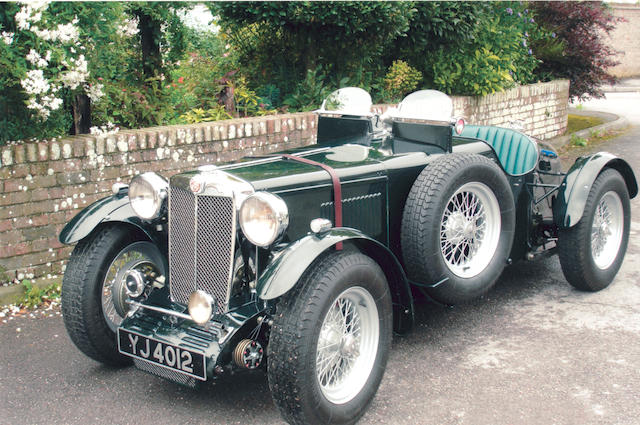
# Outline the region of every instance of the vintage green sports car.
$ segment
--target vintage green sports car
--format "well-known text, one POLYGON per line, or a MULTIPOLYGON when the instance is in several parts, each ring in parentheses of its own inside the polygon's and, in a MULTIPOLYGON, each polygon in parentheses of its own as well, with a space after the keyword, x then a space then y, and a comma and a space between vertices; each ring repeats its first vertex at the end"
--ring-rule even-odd
POLYGON ((80 350, 93 359, 111 365, 134 365, 143 370, 190 387, 234 371, 266 368, 273 399, 286 421, 303 424, 352 423, 359 419, 375 395, 386 367, 393 332, 407 332, 413 323, 413 290, 420 290, 439 303, 454 304, 476 298, 492 287, 506 265, 519 260, 557 252, 567 281, 580 290, 597 291, 610 284, 620 267, 627 247, 630 225, 630 201, 638 192, 635 175, 626 161, 603 152, 578 159, 565 175, 555 152, 515 129, 468 125, 452 116, 452 100, 444 94, 430 90, 413 93, 382 116, 371 114, 371 97, 358 87, 335 91, 318 110, 317 145, 221 166, 206 166, 166 179, 152 172, 133 177, 129 185, 114 185, 113 195, 95 203, 77 215, 62 231, 59 239, 66 244, 77 243, 66 270, 62 290, 62 309, 68 334, 80 350))

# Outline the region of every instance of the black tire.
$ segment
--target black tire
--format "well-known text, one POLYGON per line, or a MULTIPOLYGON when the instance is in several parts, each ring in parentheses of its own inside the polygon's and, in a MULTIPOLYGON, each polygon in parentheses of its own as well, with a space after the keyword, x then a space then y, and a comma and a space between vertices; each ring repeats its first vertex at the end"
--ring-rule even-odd
MULTIPOLYGON (((305 273, 296 286, 279 301, 267 351, 268 355, 268 380, 274 402, 285 419, 291 424, 353 424, 362 416, 375 395, 383 376, 389 353, 392 335, 392 304, 388 285, 384 274, 376 262, 359 252, 335 251, 316 260, 305 273), (361 380, 362 386, 354 396, 344 402, 336 403, 327 398, 316 374, 317 349, 324 321, 329 311, 346 291, 360 291, 362 288, 370 295, 377 311, 379 336, 373 364, 365 382, 361 380)), ((344 337, 339 346, 344 345, 344 337)))
POLYGON ((414 281, 426 284, 442 283, 427 289, 430 296, 444 304, 454 304, 467 301, 480 296, 493 286, 507 262, 513 241, 515 222, 515 209, 513 195, 505 173, 493 162, 487 158, 476 154, 454 154, 440 157, 426 166, 414 183, 407 199, 402 219, 401 240, 403 257, 408 276, 414 281), (486 198, 488 205, 493 205, 494 209, 485 209, 486 215, 482 218, 465 222, 465 239, 475 244, 476 226, 481 226, 483 221, 495 224, 484 225, 499 230, 499 236, 492 231, 488 245, 495 246, 492 256, 489 250, 478 250, 483 258, 472 267, 465 267, 472 272, 466 272, 464 264, 451 264, 460 261, 462 253, 470 255, 470 261, 474 261, 470 246, 459 243, 449 245, 449 260, 445 259, 447 241, 441 233, 447 235, 449 219, 454 220, 450 202, 455 202, 453 196, 462 188, 473 194, 474 190, 486 198), (448 212, 445 220, 445 207, 448 212), (499 224, 495 217, 499 215, 499 224))
MULTIPOLYGON (((99 362, 112 366, 125 366, 131 364, 131 358, 123 355, 118 352, 115 332, 106 321, 102 305, 102 293, 105 276, 113 260, 127 247, 135 243, 142 245, 151 245, 139 234, 124 226, 105 226, 78 243, 72 253, 63 278, 61 298, 61 306, 65 326, 72 341, 87 356, 99 362)), ((156 250, 155 246, 149 246, 156 250)))
POLYGON ((618 171, 611 169, 604 169, 594 181, 589 193, 581 220, 573 227, 561 229, 559 233, 558 244, 558 252, 561 266, 564 276, 571 285, 579 290, 595 292, 605 288, 612 282, 622 263, 627 247, 630 228, 630 203, 628 190, 624 180, 618 171), (592 228, 598 207, 604 196, 610 192, 617 194, 621 203, 622 211, 622 224, 620 244, 611 263, 603 268, 596 265, 592 249, 592 228))

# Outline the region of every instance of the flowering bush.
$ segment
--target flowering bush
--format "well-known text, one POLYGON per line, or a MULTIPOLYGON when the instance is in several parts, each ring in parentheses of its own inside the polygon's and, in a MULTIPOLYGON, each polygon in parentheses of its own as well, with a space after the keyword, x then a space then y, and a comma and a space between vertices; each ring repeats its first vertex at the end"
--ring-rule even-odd
POLYGON ((102 22, 104 28, 112 25, 108 11, 117 10, 116 6, 40 2, 2 4, 0 11, 0 62, 0 112, 10 111, 11 125, 0 125, 0 141, 29 137, 48 137, 67 133, 70 129, 78 131, 79 117, 78 103, 83 96, 96 103, 104 96, 103 86, 93 75, 89 58, 94 56, 98 44, 88 31, 93 29, 87 22, 102 22), (73 117, 68 116, 69 109, 73 111, 73 117))

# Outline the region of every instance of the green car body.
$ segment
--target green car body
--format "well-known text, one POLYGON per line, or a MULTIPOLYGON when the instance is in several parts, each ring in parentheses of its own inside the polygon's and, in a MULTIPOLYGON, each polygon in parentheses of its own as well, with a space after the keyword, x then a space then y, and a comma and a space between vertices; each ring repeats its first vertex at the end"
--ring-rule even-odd
MULTIPOLYGON (((230 176, 249 185, 255 193, 268 192, 283 200, 288 210, 288 226, 276 242, 267 247, 258 247, 249 242, 237 225, 237 248, 243 264, 254 264, 255 276, 246 279, 241 289, 230 288, 226 311, 217 311, 204 327, 188 319, 187 303, 175 301, 171 291, 171 278, 148 294, 139 304, 160 308, 139 308, 126 316, 118 328, 134 334, 204 354, 207 380, 231 370, 244 368, 234 358, 234 351, 241 342, 252 337, 268 345, 270 324, 278 301, 293 289, 311 266, 329 252, 339 249, 358 251, 373 259, 383 271, 389 286, 393 308, 393 328, 398 334, 409 331, 413 323, 414 307, 412 290, 439 286, 441 281, 419 281, 408 278, 401 240, 403 216, 410 190, 425 167, 451 154, 478 155, 487 158, 501 169, 507 179, 515 212, 515 229, 507 263, 530 258, 548 250, 548 242, 557 238, 558 232, 580 223, 591 187, 604 169, 613 168, 623 176, 630 197, 637 195, 637 184, 632 170, 625 161, 610 154, 600 153, 578 159, 566 175, 560 172, 559 160, 553 151, 535 144, 535 168, 519 175, 505 172, 507 165, 495 144, 482 138, 458 135, 449 124, 394 123, 390 135, 381 136, 374 130, 375 119, 352 116, 319 116, 318 145, 286 152, 258 158, 246 158, 236 163, 215 168, 215 172, 230 176), (330 167, 338 178, 342 196, 342 226, 310 231, 310 222, 321 217, 335 224, 335 185, 330 174, 318 164, 330 167), (539 184, 539 173, 546 174, 546 185, 539 184), (289 156, 307 159, 314 163, 299 162, 289 156), (183 316, 171 316, 171 310, 183 316)), ((169 207, 165 204, 157 217, 147 220, 140 218, 131 206, 127 187, 118 187, 112 196, 98 201, 77 215, 60 233, 60 242, 70 244, 85 240, 106 226, 123 226, 134 231, 139 230, 162 253, 164 270, 170 269, 169 207)), ((192 385, 196 380, 179 378, 154 364, 147 365, 138 358, 136 365, 148 371, 183 384, 192 385)), ((169 185, 188 181, 211 170, 197 170, 172 177, 169 185)), ((126 344, 128 339, 121 337, 117 343, 126 344)))

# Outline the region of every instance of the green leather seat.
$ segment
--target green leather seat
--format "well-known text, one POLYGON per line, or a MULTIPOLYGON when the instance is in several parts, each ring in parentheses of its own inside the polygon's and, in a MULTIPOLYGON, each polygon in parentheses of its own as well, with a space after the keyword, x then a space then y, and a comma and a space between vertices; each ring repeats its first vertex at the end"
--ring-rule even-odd
POLYGON ((538 151, 536 143, 524 134, 512 129, 498 127, 486 126, 466 125, 460 136, 465 137, 478 139, 484 141, 493 148, 505 172, 511 175, 520 175, 528 173, 534 169, 538 160, 538 151))

